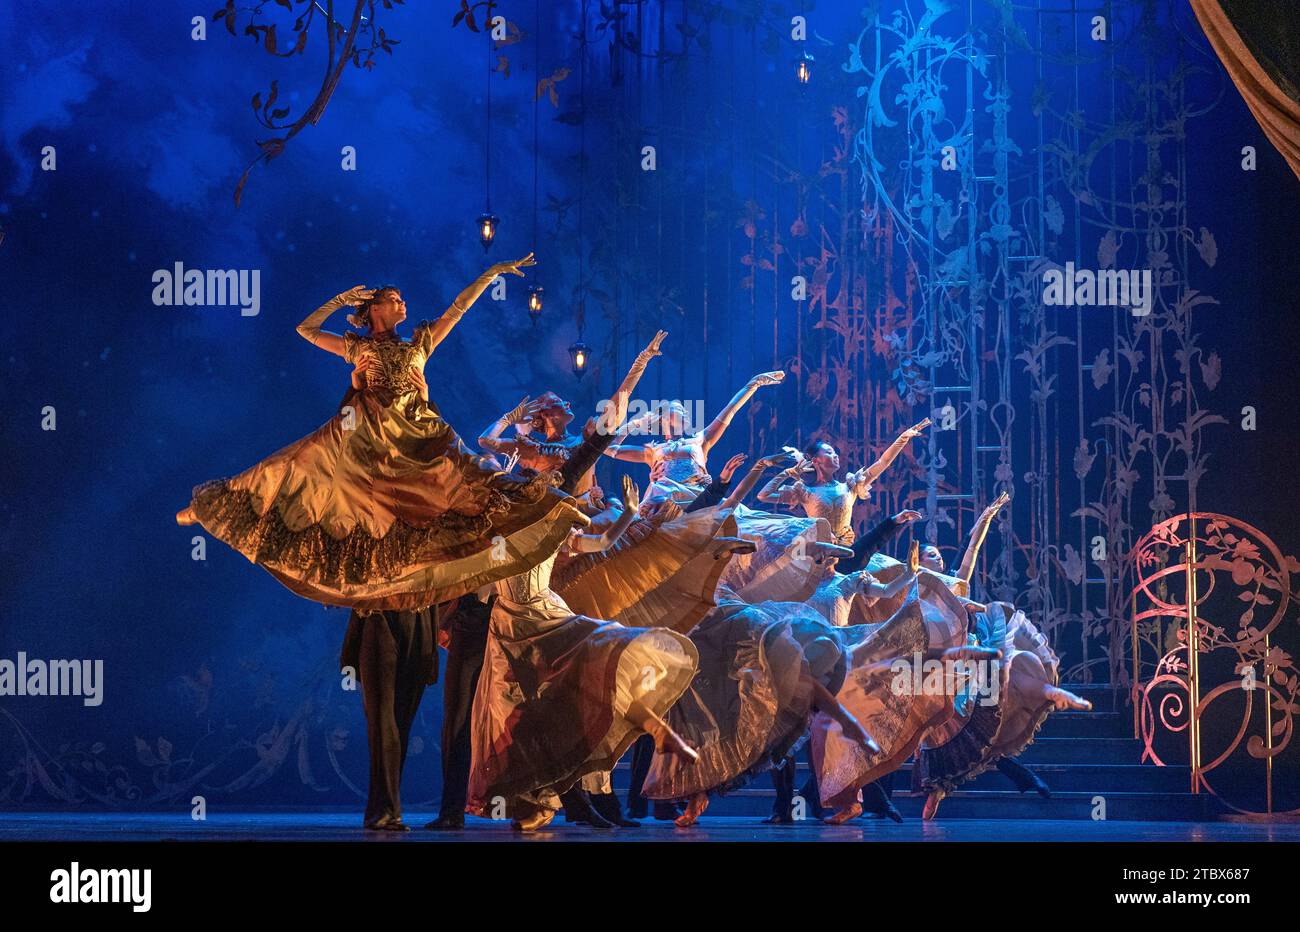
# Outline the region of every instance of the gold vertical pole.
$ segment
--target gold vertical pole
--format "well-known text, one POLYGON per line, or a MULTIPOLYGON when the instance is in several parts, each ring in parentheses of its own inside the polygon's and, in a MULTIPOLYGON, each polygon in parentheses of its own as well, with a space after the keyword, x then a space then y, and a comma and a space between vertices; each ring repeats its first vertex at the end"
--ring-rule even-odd
POLYGON ((1140 647, 1136 606, 1136 589, 1131 596, 1130 602, 1131 624, 1131 651, 1132 655, 1131 700, 1133 715, 1133 730, 1134 738, 1140 737, 1140 720, 1138 704, 1139 698, 1140 656, 1139 658, 1140 647))
POLYGON ((1264 699, 1266 726, 1265 742, 1268 753, 1265 759, 1266 765, 1266 812, 1271 816, 1273 812, 1273 736, 1271 724, 1271 692, 1270 688, 1271 678, 1268 665, 1268 658, 1270 638, 1266 632, 1264 642, 1265 656, 1263 664, 1264 680, 1264 699))
POLYGON ((1200 788, 1200 772, 1199 693, 1199 639, 1197 621, 1197 596, 1195 568, 1197 550, 1195 521, 1189 516, 1189 526, 1186 556, 1186 588, 1188 625, 1187 642, 1188 646, 1189 746, 1192 785, 1191 792, 1197 794, 1200 788))

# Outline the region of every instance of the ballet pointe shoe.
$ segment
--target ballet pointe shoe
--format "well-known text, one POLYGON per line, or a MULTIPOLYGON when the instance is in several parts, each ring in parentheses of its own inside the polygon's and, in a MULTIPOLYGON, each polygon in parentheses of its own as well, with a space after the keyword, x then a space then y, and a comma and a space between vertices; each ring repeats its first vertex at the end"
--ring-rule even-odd
POLYGON ((838 811, 825 820, 827 824, 834 825, 840 825, 858 817, 863 814, 863 808, 861 804, 855 801, 848 806, 838 811))
POLYGON ((678 756, 688 763, 696 763, 699 759, 699 754, 677 734, 664 724, 662 734, 654 735, 657 752, 678 756))
POLYGON ((817 564, 822 564, 829 560, 847 560, 853 556, 853 551, 849 548, 827 542, 810 542, 806 548, 806 554, 817 564))
POLYGON ((199 523, 192 506, 189 506, 176 513, 175 519, 178 526, 189 526, 199 523))
POLYGON ((512 821, 512 828, 522 833, 531 833, 536 832, 545 827, 550 823, 556 814, 555 810, 539 807, 525 815, 512 821))
POLYGON ((691 797, 687 804, 685 811, 674 820, 676 827, 688 827, 694 825, 709 805, 709 797, 705 792, 691 797))
POLYGON ((699 754, 662 720, 639 701, 635 701, 629 709, 628 718, 638 725, 652 737, 657 752, 681 757, 684 762, 693 764, 699 760, 699 754))
POLYGON ((941 790, 934 790, 928 796, 922 812, 922 817, 923 821, 932 821, 936 818, 938 809, 940 804, 947 794, 941 790))
POLYGON ((1044 690, 1044 698, 1053 705, 1057 711, 1071 710, 1078 711, 1091 711, 1093 707, 1092 703, 1066 690, 1053 686, 1046 686, 1044 690))

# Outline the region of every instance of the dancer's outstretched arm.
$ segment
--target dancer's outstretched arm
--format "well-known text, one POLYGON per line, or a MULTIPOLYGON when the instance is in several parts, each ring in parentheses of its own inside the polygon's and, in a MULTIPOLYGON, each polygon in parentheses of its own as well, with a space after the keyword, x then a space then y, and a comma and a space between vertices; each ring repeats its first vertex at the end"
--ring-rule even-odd
POLYGON ((863 594, 868 598, 873 600, 893 598, 910 585, 916 578, 916 573, 907 568, 904 572, 888 583, 881 583, 865 573, 863 577, 863 594))
POLYGON ((516 407, 501 416, 477 440, 480 449, 509 454, 515 451, 518 445, 517 439, 502 439, 502 434, 511 426, 528 424, 538 404, 525 397, 516 407))
POLYGON ((746 458, 746 454, 736 454, 723 467, 718 477, 713 479, 708 487, 702 492, 684 509, 684 513, 689 513, 713 506, 721 502, 726 495, 735 471, 741 466, 746 458))
POLYGON ((759 387, 780 384, 784 378, 785 373, 780 370, 757 374, 738 392, 703 432, 702 446, 706 454, 717 442, 726 431, 735 415, 756 391, 759 387))
POLYGON ((583 443, 578 446, 560 470, 560 488, 571 493, 582 476, 593 467, 600 456, 618 435, 622 434, 622 422, 626 414, 627 400, 644 372, 649 361, 662 353, 659 348, 666 335, 666 331, 659 331, 649 344, 637 357, 624 380, 611 398, 601 403, 599 416, 588 424, 583 443))
POLYGON ((861 537, 857 538, 852 546, 854 557, 837 563, 837 571, 847 574, 863 568, 875 553, 880 551, 885 542, 909 523, 923 517, 920 512, 908 509, 883 520, 861 537))
POLYGON ((759 491, 757 497, 760 502, 790 506, 799 504, 807 490, 801 476, 804 466, 803 457, 799 455, 798 460, 793 466, 778 473, 759 491))
POLYGON ((429 327, 425 352, 431 354, 468 310, 498 276, 506 273, 523 276, 522 269, 536 265, 533 252, 521 259, 513 262, 496 263, 483 273, 458 295, 442 316, 429 327))
POLYGON ((345 343, 343 335, 321 329, 321 325, 334 313, 345 306, 358 306, 373 297, 375 291, 363 285, 358 285, 332 298, 309 315, 296 329, 299 335, 321 349, 339 356, 345 356, 345 343))
POLYGON ((631 394, 642 376, 649 361, 662 354, 661 345, 668 332, 659 330, 644 350, 639 353, 628 373, 611 398, 599 405, 598 410, 604 418, 603 429, 612 434, 617 432, 622 428, 631 394))
POLYGON ((749 472, 735 488, 721 506, 725 509, 733 508, 745 498, 757 483, 763 472, 774 466, 788 462, 786 453, 781 453, 758 459, 749 472))
POLYGON ((576 534, 570 538, 569 548, 578 552, 593 552, 606 550, 617 541, 636 518, 640 502, 639 490, 629 477, 623 476, 623 511, 615 521, 601 534, 576 534))
POLYGON ((917 424, 903 431, 875 462, 865 469, 855 474, 849 486, 859 498, 864 498, 870 487, 906 447, 909 441, 921 435, 922 431, 930 425, 930 419, 926 418, 917 424))
POLYGON ((1004 492, 999 494, 995 501, 982 512, 972 529, 970 540, 956 575, 967 583, 971 581, 980 550, 993 520, 1000 509, 1009 502, 1009 495, 1004 492))

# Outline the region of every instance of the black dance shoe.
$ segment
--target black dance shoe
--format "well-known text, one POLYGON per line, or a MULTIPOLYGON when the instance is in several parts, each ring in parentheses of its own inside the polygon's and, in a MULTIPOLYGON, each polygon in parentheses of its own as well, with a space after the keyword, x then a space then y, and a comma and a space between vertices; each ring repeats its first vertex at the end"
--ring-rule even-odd
POLYGON ((902 823, 904 818, 877 781, 862 788, 863 809, 865 814, 881 819, 889 819, 897 823, 902 823))
POLYGON ((464 829, 464 812, 443 812, 434 820, 429 822, 423 827, 427 830, 440 831, 458 831, 464 829))
POLYGON ((675 802, 670 800, 655 800, 653 803, 653 818, 658 821, 675 821, 680 812, 679 808, 675 802))
POLYGON ((1004 757, 1000 759, 994 767, 1009 778, 1022 794, 1032 790, 1045 799, 1051 798, 1051 789, 1043 780, 1030 770, 1017 762, 1004 757))
POLYGON ((1029 780, 1025 781, 1024 785, 1018 785, 1018 789, 1023 793, 1033 790, 1041 797, 1045 799, 1050 799, 1052 794, 1049 785, 1034 773, 1029 772, 1029 780))
POLYGON ((649 802, 647 798, 639 794, 634 796, 630 795, 627 802, 626 809, 629 816, 634 819, 643 819, 649 817, 649 802))
POLYGON ((592 806, 598 814, 615 826, 629 828, 640 827, 640 822, 625 817, 623 813, 617 796, 611 792, 596 794, 588 794, 592 806))
POLYGON ((575 786, 561 795, 560 799, 564 809, 566 822, 588 825, 594 829, 603 830, 613 829, 614 824, 603 816, 593 807, 591 799, 583 789, 575 786))

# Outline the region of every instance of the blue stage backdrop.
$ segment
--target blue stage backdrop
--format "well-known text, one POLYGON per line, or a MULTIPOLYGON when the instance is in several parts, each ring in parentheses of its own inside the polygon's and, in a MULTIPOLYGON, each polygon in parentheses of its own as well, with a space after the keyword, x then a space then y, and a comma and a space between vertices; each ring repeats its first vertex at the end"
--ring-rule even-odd
MULTIPOLYGON (((658 327, 671 335, 643 385, 644 399, 680 399, 709 418, 756 371, 785 368, 786 384, 760 393, 731 428, 713 459, 828 438, 853 469, 923 416, 937 427, 885 476, 858 525, 910 505, 927 514, 915 533, 957 557, 976 514, 1002 490, 1014 497, 984 551, 984 596, 1015 600, 1054 641, 1068 681, 1132 685, 1134 547, 1153 526, 1193 510, 1234 516, 1273 540, 1284 557, 1300 550, 1295 289, 1300 185, 1265 139, 1182 2, 1014 5, 1000 0, 561 2, 497 4, 508 25, 496 41, 454 1, 367 4, 354 61, 321 90, 329 24, 303 0, 261 5, 129 1, 0 6, 0 294, 7 417, 3 418, 0 657, 102 659, 102 700, 0 696, 0 806, 188 807, 196 795, 226 806, 356 804, 366 789, 365 741, 359 694, 340 689, 337 653, 348 615, 298 599, 232 550, 172 521, 196 483, 238 472, 329 418, 347 388, 347 365, 305 344, 293 328, 313 308, 357 283, 400 285, 413 322, 438 315, 487 264, 536 250, 544 310, 530 322, 523 279, 478 302, 428 364, 429 394, 468 441, 522 397, 552 388, 588 412, 658 327), (256 301, 181 307, 158 301, 154 275, 177 266, 257 272, 256 301), (1082 273, 1120 272, 1136 287, 1131 308, 1060 303, 1082 273), (577 380, 566 348, 579 339, 594 348, 590 371, 577 380), (478 242, 476 218, 490 207, 501 223, 489 251, 478 242)), ((405 788, 411 807, 436 799, 439 705, 433 688, 417 723, 405 788)), ((1295 608, 1276 630, 1279 743, 1296 714, 1295 608)), ((1140 679, 1179 644, 1177 618, 1145 622, 1137 634, 1140 679)), ((1255 556, 1228 540, 1225 565, 1241 585, 1255 556)), ((1251 627, 1239 603, 1215 619, 1228 638, 1251 627)), ((1258 755, 1231 778, 1254 788, 1258 755)), ((621 469, 606 461, 597 478, 612 489, 621 469)), ((1227 717, 1217 727, 1230 743, 1240 718, 1227 717)))

